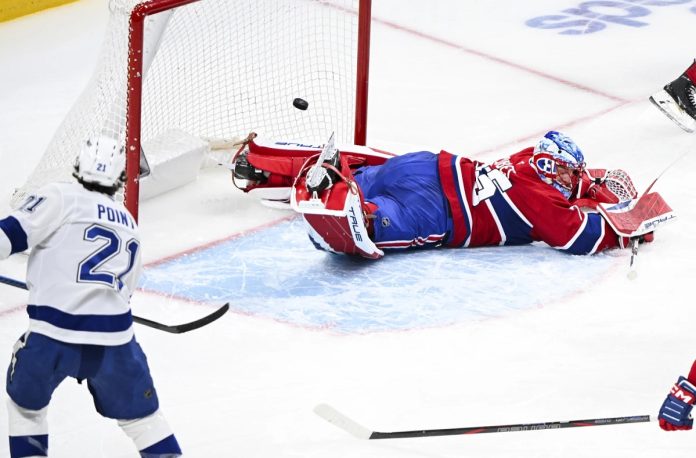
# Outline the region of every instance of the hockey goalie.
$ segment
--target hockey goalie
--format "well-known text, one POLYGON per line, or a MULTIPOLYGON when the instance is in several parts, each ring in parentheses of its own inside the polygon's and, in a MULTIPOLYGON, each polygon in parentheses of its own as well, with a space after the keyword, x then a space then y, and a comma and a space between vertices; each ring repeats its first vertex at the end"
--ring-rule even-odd
POLYGON ((245 140, 232 162, 233 179, 239 188, 273 204, 286 203, 303 217, 311 240, 318 249, 375 259, 383 257, 385 250, 472 247, 499 245, 520 245, 540 241, 570 254, 593 254, 607 249, 627 247, 631 239, 643 242, 652 241, 655 225, 673 218, 672 210, 656 192, 639 199, 630 177, 622 170, 586 169, 583 152, 567 135, 551 130, 534 146, 488 164, 444 151, 437 153, 423 151, 397 155, 366 147, 352 145, 338 148, 331 139, 322 147, 292 143, 263 144, 252 134, 245 140))

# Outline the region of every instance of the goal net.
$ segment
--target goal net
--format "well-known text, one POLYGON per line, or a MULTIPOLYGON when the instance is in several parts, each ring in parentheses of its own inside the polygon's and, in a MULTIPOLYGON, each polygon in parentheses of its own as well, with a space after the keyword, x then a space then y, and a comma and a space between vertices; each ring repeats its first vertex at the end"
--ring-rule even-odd
POLYGON ((326 139, 334 131, 338 142, 364 144, 365 139, 370 1, 364 0, 111 0, 109 22, 102 50, 92 79, 57 131, 37 166, 25 183, 13 196, 11 205, 16 206, 37 188, 49 182, 69 180, 76 154, 87 139, 105 135, 123 141, 127 152, 126 204, 137 217, 139 164, 141 147, 148 159, 148 142, 166 146, 167 132, 174 130, 203 141, 245 135, 253 130, 265 138, 310 142, 326 139), (309 101, 309 109, 302 111, 292 105, 296 97, 309 101))

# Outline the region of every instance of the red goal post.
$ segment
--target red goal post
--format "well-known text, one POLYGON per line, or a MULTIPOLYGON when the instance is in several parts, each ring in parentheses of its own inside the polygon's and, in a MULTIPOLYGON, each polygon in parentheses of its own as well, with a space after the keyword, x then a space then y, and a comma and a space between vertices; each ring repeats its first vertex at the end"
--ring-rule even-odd
POLYGON ((334 130, 339 143, 365 144, 366 136, 370 38, 371 0, 111 0, 109 24, 99 60, 92 80, 64 120, 26 184, 16 191, 11 203, 16 206, 34 190, 47 182, 68 180, 78 148, 89 138, 105 134, 125 142, 127 154, 125 204, 137 219, 140 196, 139 172, 141 150, 150 161, 151 144, 165 145, 171 129, 201 141, 242 136, 253 130, 265 137, 314 142, 327 138, 334 130), (294 108, 292 102, 296 96, 307 100, 310 106, 305 112, 294 108))

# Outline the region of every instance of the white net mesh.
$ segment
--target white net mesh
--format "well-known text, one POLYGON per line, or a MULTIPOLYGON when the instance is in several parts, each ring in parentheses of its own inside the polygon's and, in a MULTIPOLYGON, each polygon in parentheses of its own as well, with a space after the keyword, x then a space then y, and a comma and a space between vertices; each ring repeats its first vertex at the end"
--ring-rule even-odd
MULTIPOLYGON (((171 128, 177 128, 202 138, 227 138, 254 130, 264 137, 317 142, 325 141, 334 130, 338 142, 352 143, 354 133, 358 0, 203 0, 176 8, 172 14, 152 63, 145 73, 142 98, 141 143, 171 128), (304 112, 293 107, 292 102, 297 96, 309 101, 309 109, 304 112)), ((64 121, 26 184, 15 192, 11 202, 16 206, 29 193, 47 182, 69 179, 74 158, 84 141, 97 135, 106 135, 123 140, 125 135, 128 82, 128 37, 130 13, 140 0, 111 0, 111 16, 98 65, 90 83, 64 121)), ((149 17, 146 23, 146 45, 144 62, 148 60, 147 44, 159 22, 169 11, 149 17)))
POLYGON ((631 200, 637 197, 637 191, 629 175, 623 169, 613 169, 606 172, 605 182, 606 186, 612 193, 616 195, 620 202, 623 202, 631 200))

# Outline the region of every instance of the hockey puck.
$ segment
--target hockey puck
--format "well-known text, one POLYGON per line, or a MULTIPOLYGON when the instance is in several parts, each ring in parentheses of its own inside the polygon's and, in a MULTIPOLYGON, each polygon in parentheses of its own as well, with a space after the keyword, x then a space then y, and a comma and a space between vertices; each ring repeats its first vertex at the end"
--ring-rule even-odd
POLYGON ((295 98, 293 101, 293 106, 298 109, 303 111, 308 109, 308 105, 309 105, 307 101, 301 98, 295 98))

